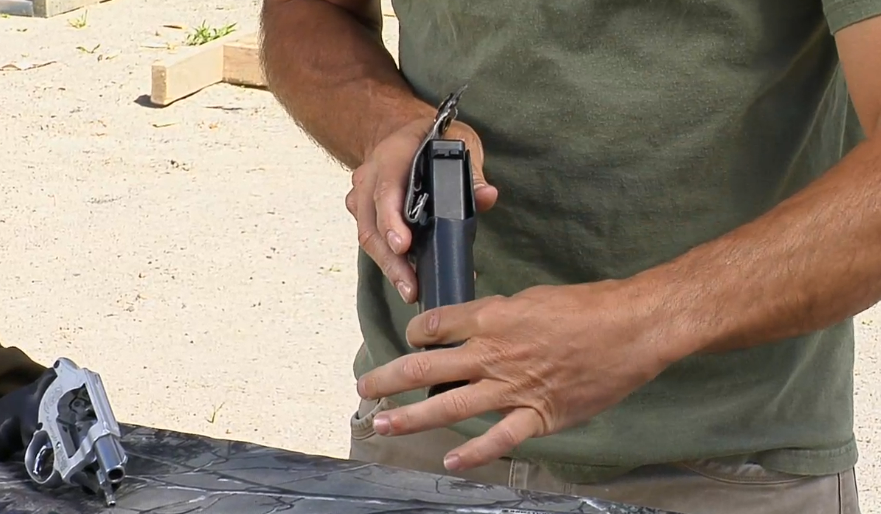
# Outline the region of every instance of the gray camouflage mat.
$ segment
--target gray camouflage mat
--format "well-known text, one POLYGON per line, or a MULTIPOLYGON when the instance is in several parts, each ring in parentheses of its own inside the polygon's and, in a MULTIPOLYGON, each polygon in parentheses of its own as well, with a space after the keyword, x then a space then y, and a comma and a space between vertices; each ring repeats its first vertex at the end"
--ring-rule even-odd
POLYGON ((414 514, 454 513, 487 514, 540 514, 563 513, 604 514, 671 514, 649 509, 566 496, 515 490, 429 474, 293 452, 246 443, 215 439, 143 427, 123 425, 123 443, 129 456, 128 477, 117 493, 118 505, 111 510, 101 500, 70 486, 51 491, 39 490, 30 482, 22 463, 0 465, 0 514, 64 514, 103 513, 132 514, 136 513, 181 514, 199 512, 214 514, 262 514, 266 513, 355 514, 403 513, 414 514))

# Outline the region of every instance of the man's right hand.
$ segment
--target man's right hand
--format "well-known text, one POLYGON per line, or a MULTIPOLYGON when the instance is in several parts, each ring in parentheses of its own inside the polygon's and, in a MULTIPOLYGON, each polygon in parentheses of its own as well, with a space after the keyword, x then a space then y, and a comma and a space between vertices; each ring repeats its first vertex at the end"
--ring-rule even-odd
MULTIPOLYGON (((261 16, 262 37, 261 56, 270 90, 301 127, 323 148, 348 168, 353 168, 352 189, 346 199, 347 208, 357 221, 359 243, 409 304, 417 300, 417 287, 415 273, 405 257, 411 243, 411 234, 402 214, 411 162, 418 147, 433 123, 436 107, 416 97, 382 40, 383 15, 380 0, 332 0, 316 1, 264 0, 261 16)), ((477 211, 485 211, 495 203, 498 193, 494 187, 488 186, 483 174, 483 148, 476 132, 462 122, 453 121, 446 133, 448 137, 463 140, 471 153, 477 211)))
MULTIPOLYGON (((345 198, 346 207, 357 221, 358 239, 360 246, 377 264, 408 304, 417 300, 417 286, 415 273, 406 257, 412 240, 411 233, 404 217, 404 204, 411 163, 420 144, 432 126, 433 118, 423 118, 409 123, 383 139, 352 174, 352 188, 345 198)), ((471 155, 476 204, 478 212, 486 211, 495 204, 498 194, 497 190, 488 184, 483 173, 484 156, 481 141, 473 129, 462 122, 454 121, 445 134, 446 138, 463 140, 471 155)))

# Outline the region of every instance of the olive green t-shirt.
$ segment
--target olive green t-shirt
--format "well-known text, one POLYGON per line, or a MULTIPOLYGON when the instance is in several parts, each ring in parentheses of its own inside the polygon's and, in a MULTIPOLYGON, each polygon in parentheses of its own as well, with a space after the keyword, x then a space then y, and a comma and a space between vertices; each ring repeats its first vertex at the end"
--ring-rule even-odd
MULTIPOLYGON (((469 87, 460 104, 460 119, 476 128, 485 146, 485 173, 500 192, 497 206, 480 217, 475 251, 478 296, 514 293, 539 284, 571 284, 626 277, 669 260, 762 214, 827 171, 863 137, 846 90, 832 34, 841 28, 881 12, 881 0, 395 0, 400 26, 399 57, 402 71, 421 97, 433 103, 466 82, 469 87)), ((823 331, 746 350, 687 358, 585 426, 524 443, 513 456, 544 462, 561 479, 582 483, 608 477, 640 465, 725 456, 746 456, 773 470, 801 474, 831 474, 854 466, 858 456, 853 430, 853 326, 852 319, 823 331)), ((362 253, 359 258, 358 311, 365 341, 355 363, 356 376, 410 351, 403 336, 407 323, 417 311, 402 300, 374 264, 362 253)), ((496 418, 483 415, 452 427, 469 437, 482 433, 496 418)), ((424 390, 396 396, 403 404, 424 399, 424 390)))

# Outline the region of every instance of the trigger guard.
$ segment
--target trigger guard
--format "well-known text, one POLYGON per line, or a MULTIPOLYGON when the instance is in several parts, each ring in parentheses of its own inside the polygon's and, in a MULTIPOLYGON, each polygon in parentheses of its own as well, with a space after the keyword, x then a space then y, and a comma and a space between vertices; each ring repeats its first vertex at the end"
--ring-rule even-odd
POLYGON ((27 472, 33 481, 42 486, 47 486, 51 487, 60 485, 61 480, 61 476, 54 468, 54 449, 51 444, 51 440, 47 431, 40 429, 35 432, 25 451, 24 462, 27 472), (43 467, 48 464, 52 467, 48 474, 36 468, 42 462, 43 467), (44 458, 42 454, 46 451, 53 452, 49 458, 44 458))

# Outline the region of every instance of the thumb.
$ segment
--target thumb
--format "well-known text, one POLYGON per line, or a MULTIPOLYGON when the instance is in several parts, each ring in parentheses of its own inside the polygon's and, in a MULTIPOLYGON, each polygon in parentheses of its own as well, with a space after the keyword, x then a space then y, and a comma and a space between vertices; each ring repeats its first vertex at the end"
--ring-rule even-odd
POLYGON ((458 132, 457 136, 463 139, 470 155, 472 171, 472 177, 476 206, 479 213, 488 210, 496 203, 498 196, 498 190, 490 184, 485 175, 483 167, 484 163, 484 153, 482 143, 479 137, 474 130, 460 122, 457 121, 453 123, 452 130, 458 132))
POLYGON ((493 207, 497 200, 498 196, 498 189, 488 183, 483 172, 482 166, 472 165, 473 171, 473 182, 475 201, 478 212, 483 212, 493 207))

